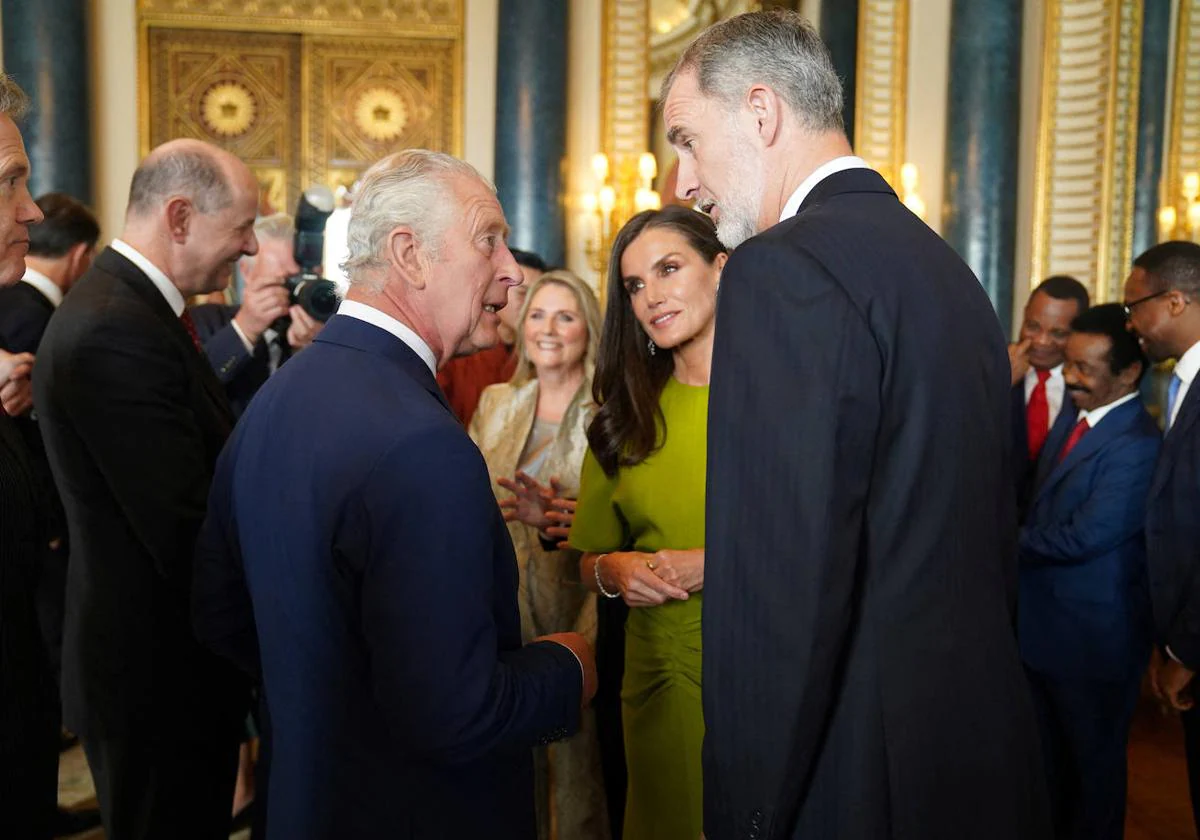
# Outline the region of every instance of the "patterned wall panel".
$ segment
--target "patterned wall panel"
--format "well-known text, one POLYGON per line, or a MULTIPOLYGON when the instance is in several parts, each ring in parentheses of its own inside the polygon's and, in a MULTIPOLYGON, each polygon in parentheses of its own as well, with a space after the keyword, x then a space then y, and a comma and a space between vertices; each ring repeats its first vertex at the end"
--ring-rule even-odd
POLYGON ((264 209, 281 210, 292 207, 300 188, 300 37, 278 34, 151 28, 147 36, 152 59, 149 69, 150 116, 147 149, 173 138, 194 137, 220 145, 244 160, 256 174, 262 187, 264 209))
POLYGON ((459 54, 457 42, 441 39, 358 39, 305 37, 304 60, 310 79, 305 111, 305 170, 314 182, 350 185, 368 165, 390 152, 409 147, 420 147, 460 154, 461 141, 458 114, 459 54))
POLYGON ((318 32, 322 33, 380 31, 379 27, 387 27, 406 35, 416 34, 458 37, 463 23, 463 0, 293 0, 137 0, 141 18, 152 22, 210 28, 252 28, 291 32, 318 32))
POLYGON ((605 4, 602 39, 604 106, 602 121, 603 150, 615 158, 639 154, 649 146, 649 106, 647 86, 649 72, 648 35, 649 11, 648 0, 617 0, 605 4))
POLYGON ((881 173, 896 189, 900 190, 899 173, 905 156, 905 123, 907 107, 907 84, 909 12, 907 0, 860 0, 855 117, 856 152, 881 173))
POLYGON ((1166 169, 1163 183, 1165 203, 1175 204, 1180 221, 1185 220, 1185 210, 1181 196, 1183 175, 1187 173, 1200 171, 1200 0, 1180 0, 1171 101, 1171 109, 1166 169))
MULTIPOLYGON (((1071 274, 1089 286, 1097 302, 1120 300, 1131 257, 1141 26, 1141 0, 1048 0, 1035 194, 1034 245, 1030 281, 1034 283, 1051 274, 1071 274)), ((1029 289, 1015 289, 1020 299, 1029 289)))

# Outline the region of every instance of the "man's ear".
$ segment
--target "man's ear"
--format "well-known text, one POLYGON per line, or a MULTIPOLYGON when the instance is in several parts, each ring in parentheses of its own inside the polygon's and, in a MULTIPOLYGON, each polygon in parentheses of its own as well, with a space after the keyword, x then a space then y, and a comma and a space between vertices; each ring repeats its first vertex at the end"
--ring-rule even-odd
POLYGON ((1143 365, 1142 361, 1135 361, 1118 374, 1118 380, 1123 386, 1136 388, 1142 375, 1143 365))
POLYGON ((765 85, 755 84, 750 87, 746 95, 746 102, 754 117, 757 134, 764 147, 773 145, 778 138, 782 127, 782 101, 774 90, 765 85))
POLYGON ((424 289, 426 282, 424 267, 420 245, 412 228, 406 225, 401 225, 392 229, 387 236, 385 252, 389 263, 404 279, 409 286, 416 289, 424 289))
POLYGON ((172 241, 178 244, 183 244, 187 240, 193 220, 194 208, 191 202, 183 197, 173 197, 167 203, 165 210, 169 235, 172 241))
POLYGON ((87 268, 90 261, 89 257, 93 247, 89 242, 80 242, 70 248, 65 256, 68 274, 71 278, 77 278, 82 275, 87 268))

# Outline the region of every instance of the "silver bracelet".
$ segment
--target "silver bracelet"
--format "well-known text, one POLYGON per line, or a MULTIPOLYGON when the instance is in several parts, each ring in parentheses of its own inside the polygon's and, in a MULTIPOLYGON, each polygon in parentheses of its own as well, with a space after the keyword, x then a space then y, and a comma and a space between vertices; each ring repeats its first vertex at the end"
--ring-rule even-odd
POLYGON ((603 557, 608 556, 607 553, 598 555, 594 562, 594 575, 599 593, 605 597, 611 599, 620 597, 620 592, 611 592, 606 589, 601 581, 600 566, 600 562, 603 557))

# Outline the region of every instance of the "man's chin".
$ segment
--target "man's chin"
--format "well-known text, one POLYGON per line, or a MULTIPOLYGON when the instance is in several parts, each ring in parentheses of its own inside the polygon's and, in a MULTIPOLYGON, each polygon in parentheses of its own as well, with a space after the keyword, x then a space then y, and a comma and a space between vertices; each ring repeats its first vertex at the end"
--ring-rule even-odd
POLYGON ((493 328, 484 329, 480 328, 472 333, 458 345, 454 353, 455 357, 472 355, 481 351, 490 349, 499 343, 499 332, 493 328))

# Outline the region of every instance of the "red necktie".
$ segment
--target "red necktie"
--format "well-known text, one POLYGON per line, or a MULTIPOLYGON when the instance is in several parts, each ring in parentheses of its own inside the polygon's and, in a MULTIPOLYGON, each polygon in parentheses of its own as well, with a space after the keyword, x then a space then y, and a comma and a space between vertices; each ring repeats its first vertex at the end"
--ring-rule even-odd
POLYGON ((190 337, 198 352, 203 353, 203 347, 193 320, 189 311, 185 309, 180 318, 180 320, 190 337))
POLYGON ((1066 441, 1061 451, 1058 459, 1060 462, 1065 459, 1070 452, 1088 431, 1090 427, 1086 418, 1081 418, 1074 427, 1070 435, 1066 441))
POLYGON ((1036 370, 1038 381, 1028 398, 1026 409, 1028 448, 1029 460, 1036 460, 1049 432, 1049 406, 1046 389, 1046 384, 1051 372, 1047 370, 1036 370))

